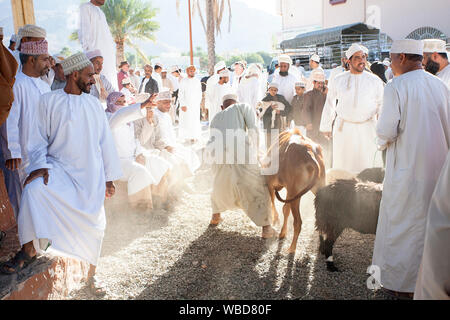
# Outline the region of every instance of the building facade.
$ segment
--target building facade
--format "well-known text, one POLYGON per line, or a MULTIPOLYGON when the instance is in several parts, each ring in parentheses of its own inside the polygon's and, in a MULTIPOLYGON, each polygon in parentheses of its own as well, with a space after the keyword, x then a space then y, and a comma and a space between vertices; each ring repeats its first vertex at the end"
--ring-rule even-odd
POLYGON ((379 29, 393 39, 412 38, 416 39, 435 38, 440 38, 450 42, 450 20, 448 16, 450 9, 450 0, 430 0, 426 1, 418 0, 312 0, 278 0, 278 12, 282 17, 282 40, 295 37, 295 31, 303 31, 298 34, 319 29, 326 29, 356 23, 364 23, 379 29))

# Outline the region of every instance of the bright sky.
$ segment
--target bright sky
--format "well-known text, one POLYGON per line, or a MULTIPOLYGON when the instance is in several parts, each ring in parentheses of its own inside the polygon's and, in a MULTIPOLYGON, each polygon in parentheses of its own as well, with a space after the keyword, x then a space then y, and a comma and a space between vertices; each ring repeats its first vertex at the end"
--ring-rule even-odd
POLYGON ((247 3, 248 6, 252 8, 257 8, 272 14, 276 14, 276 4, 278 0, 240 0, 243 2, 247 3))

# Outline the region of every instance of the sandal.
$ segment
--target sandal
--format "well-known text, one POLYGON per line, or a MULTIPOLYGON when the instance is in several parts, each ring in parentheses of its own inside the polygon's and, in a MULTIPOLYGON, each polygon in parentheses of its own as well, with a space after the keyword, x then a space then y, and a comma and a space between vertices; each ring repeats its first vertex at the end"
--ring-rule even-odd
POLYGON ((106 291, 104 284, 99 280, 98 280, 96 276, 93 276, 88 279, 87 284, 89 291, 94 295, 98 297, 102 297, 106 295, 107 292, 106 291))
POLYGON ((37 256, 36 254, 32 257, 31 257, 22 249, 10 260, 2 264, 0 268, 0 272, 6 274, 12 274, 17 273, 24 269, 29 265, 36 260, 37 256), (13 269, 14 271, 9 270, 9 269, 13 269))
POLYGON ((0 230, 0 248, 2 243, 6 237, 6 233, 5 232, 0 230))

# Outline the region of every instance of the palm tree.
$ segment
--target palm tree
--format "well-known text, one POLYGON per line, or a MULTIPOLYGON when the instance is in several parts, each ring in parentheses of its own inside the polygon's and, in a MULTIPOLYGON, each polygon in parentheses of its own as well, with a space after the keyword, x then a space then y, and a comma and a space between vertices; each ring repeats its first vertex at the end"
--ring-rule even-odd
MULTIPOLYGON (((101 8, 104 13, 112 35, 116 45, 116 65, 125 60, 124 46, 127 45, 135 49, 138 54, 146 63, 150 63, 147 57, 131 39, 155 40, 154 34, 159 28, 159 23, 152 20, 160 9, 152 7, 149 1, 144 3, 142 0, 108 0, 101 8)), ((70 40, 78 40, 78 32, 76 31, 70 35, 70 40)))
MULTIPOLYGON (((208 71, 211 75, 214 71, 214 66, 216 61, 215 48, 215 37, 221 33, 221 26, 225 9, 225 2, 227 3, 229 15, 229 22, 228 31, 230 31, 231 19, 231 5, 230 0, 192 0, 192 8, 193 16, 198 12, 202 25, 206 35, 207 40, 208 52, 208 71), (205 13, 202 13, 202 3, 205 8, 205 13), (207 19, 206 24, 204 18, 205 14, 207 19)), ((178 10, 180 4, 180 0, 176 0, 177 10, 178 10)))
POLYGON ((105 15, 117 48, 116 57, 116 65, 125 60, 124 49, 125 44, 135 49, 139 55, 147 63, 149 63, 148 58, 132 40, 138 39, 155 41, 154 33, 159 29, 159 23, 152 21, 159 9, 152 7, 150 2, 145 3, 141 0, 108 0, 101 8, 105 15))

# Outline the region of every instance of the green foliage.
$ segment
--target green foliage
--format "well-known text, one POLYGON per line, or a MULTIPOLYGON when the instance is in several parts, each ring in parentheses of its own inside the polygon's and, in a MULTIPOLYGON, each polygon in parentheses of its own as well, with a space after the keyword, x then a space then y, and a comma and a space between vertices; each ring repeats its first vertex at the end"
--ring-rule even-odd
POLYGON ((60 52, 60 56, 61 55, 67 58, 68 57, 72 55, 72 53, 70 49, 71 48, 65 47, 64 46, 60 52))
POLYGON ((151 2, 139 0, 108 0, 101 8, 104 13, 114 39, 117 42, 122 41, 127 42, 132 39, 155 40, 154 34, 159 28, 159 23, 153 20, 159 10, 159 9, 152 7, 151 2))

